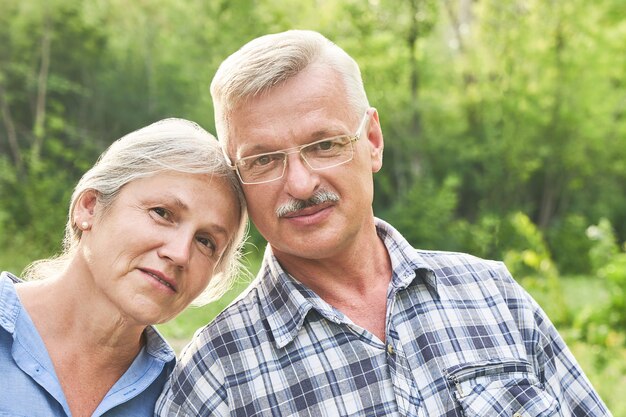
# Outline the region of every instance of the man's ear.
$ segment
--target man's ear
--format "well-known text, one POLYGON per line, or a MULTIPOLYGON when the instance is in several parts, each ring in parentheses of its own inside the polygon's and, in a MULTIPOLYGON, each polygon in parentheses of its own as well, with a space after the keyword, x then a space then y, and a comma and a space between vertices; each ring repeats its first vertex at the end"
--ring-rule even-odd
POLYGON ((383 161, 383 154, 384 142, 378 114, 376 109, 372 108, 373 113, 370 117, 365 136, 367 139, 370 146, 370 153, 372 161, 372 172, 377 172, 381 169, 383 161))

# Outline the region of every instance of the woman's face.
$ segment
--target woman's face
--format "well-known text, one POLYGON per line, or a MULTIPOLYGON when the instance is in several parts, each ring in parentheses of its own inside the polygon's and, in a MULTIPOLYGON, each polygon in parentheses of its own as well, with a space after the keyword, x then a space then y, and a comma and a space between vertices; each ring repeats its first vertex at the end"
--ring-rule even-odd
POLYGON ((181 312, 206 288, 227 245, 232 240, 239 222, 239 205, 236 197, 225 179, 201 175, 168 172, 133 181, 124 186, 109 208, 105 212, 93 193, 85 195, 79 203, 77 211, 81 222, 87 220, 92 226, 82 234, 79 250, 87 270, 87 276, 92 279, 95 289, 126 318, 139 324, 145 325, 165 322, 181 312))

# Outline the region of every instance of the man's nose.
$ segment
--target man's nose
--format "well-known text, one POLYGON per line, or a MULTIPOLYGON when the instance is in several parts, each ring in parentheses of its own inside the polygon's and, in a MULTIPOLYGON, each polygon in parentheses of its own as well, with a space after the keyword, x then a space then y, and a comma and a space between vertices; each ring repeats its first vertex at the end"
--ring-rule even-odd
POLYGON ((285 188, 288 194, 295 199, 306 200, 315 192, 320 183, 320 178, 318 172, 312 169, 303 158, 300 152, 295 151, 286 155, 287 161, 285 176, 285 188))

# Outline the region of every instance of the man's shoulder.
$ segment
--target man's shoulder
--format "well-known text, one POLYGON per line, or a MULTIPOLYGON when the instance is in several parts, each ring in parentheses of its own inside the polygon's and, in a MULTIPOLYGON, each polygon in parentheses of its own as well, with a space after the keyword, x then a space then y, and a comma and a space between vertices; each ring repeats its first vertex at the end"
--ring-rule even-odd
POLYGON ((415 252, 421 263, 427 267, 436 271, 462 271, 471 270, 477 272, 499 270, 506 268, 503 262, 490 259, 486 259, 467 253, 431 250, 416 249, 415 252))
POLYGON ((434 273, 437 283, 449 286, 455 286, 479 282, 491 281, 501 281, 510 282, 512 278, 507 268, 503 262, 499 261, 481 258, 467 253, 429 250, 415 250, 415 254, 420 265, 434 273))
POLYGON ((383 239, 391 257, 396 260, 398 266, 404 268, 432 270, 438 278, 445 276, 465 275, 467 271, 478 272, 478 275, 485 271, 500 271, 499 274, 506 269, 502 262, 491 260, 481 258, 468 253, 449 251, 417 249, 397 230, 390 224, 380 219, 376 219, 376 223, 379 236, 383 239))

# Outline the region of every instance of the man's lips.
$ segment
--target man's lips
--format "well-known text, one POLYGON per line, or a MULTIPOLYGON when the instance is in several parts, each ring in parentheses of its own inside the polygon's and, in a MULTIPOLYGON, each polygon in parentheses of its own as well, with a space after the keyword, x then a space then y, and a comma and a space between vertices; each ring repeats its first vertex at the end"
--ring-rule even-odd
POLYGON ((153 278, 163 285, 171 289, 172 291, 177 292, 175 281, 171 278, 160 272, 156 270, 141 268, 140 270, 153 278))
POLYGON ((283 216, 285 218, 291 218, 302 217, 306 216, 313 215, 333 205, 333 202, 328 202, 320 204, 314 206, 310 206, 302 209, 291 212, 283 216))

